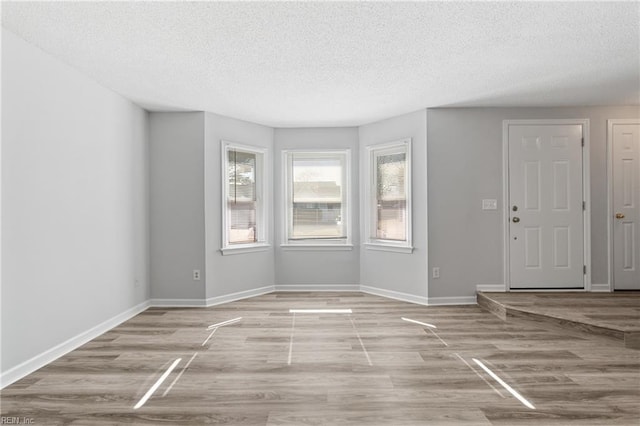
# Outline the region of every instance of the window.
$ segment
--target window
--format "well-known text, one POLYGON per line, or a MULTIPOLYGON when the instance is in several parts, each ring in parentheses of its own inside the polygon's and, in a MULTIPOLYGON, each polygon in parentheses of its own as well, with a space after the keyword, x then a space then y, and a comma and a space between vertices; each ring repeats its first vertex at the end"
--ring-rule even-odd
POLYGON ((366 208, 365 217, 367 237, 365 244, 367 248, 412 253, 411 240, 411 139, 405 139, 385 144, 375 145, 367 147, 368 161, 368 175, 365 194, 367 198, 365 204, 366 208))
POLYGON ((264 168, 266 150, 250 147, 222 141, 223 205, 223 239, 222 250, 223 254, 229 254, 266 249, 267 245, 265 194, 265 186, 266 182, 264 168))
POLYGON ((319 246, 334 246, 350 247, 351 242, 349 210, 348 206, 349 186, 349 171, 350 153, 347 149, 339 151, 283 151, 283 160, 285 174, 286 202, 283 246, 299 247, 319 246))

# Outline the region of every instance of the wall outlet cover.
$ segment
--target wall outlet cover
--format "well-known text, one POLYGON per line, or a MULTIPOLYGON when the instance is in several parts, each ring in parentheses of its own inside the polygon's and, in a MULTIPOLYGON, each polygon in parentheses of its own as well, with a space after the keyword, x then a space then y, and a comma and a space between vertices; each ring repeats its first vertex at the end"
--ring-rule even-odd
POLYGON ((438 267, 434 267, 432 270, 432 277, 435 279, 440 278, 440 268, 438 267))
POLYGON ((483 199, 482 202, 482 209, 485 210, 497 210, 497 200, 495 199, 483 199))

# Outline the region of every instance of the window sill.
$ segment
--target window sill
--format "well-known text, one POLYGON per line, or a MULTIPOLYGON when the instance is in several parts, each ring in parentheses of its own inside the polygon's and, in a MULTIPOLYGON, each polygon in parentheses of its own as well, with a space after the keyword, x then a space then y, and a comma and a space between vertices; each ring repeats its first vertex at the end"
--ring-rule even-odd
POLYGON ((353 251, 353 244, 283 244, 279 247, 286 251, 353 251))
POLYGON ((270 247, 270 245, 265 243, 257 243, 259 244, 244 245, 232 246, 228 246, 221 249, 222 255, 232 255, 249 253, 256 252, 267 251, 270 247))
POLYGON ((414 248, 410 246, 401 246, 389 244, 379 243, 365 243, 364 245, 367 250, 382 251, 400 253, 411 254, 414 248))

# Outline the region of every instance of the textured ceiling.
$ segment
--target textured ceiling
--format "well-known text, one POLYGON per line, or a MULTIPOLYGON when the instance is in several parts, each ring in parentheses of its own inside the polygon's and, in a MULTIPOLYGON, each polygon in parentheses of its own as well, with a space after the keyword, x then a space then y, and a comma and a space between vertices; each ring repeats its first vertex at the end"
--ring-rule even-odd
POLYGON ((2 26, 149 110, 204 110, 277 127, 328 126, 358 125, 427 107, 444 106, 539 106, 640 104, 640 2, 614 3, 489 3, 485 2, 357 3, 329 2, 325 3, 103 2, 2 2, 2 26))

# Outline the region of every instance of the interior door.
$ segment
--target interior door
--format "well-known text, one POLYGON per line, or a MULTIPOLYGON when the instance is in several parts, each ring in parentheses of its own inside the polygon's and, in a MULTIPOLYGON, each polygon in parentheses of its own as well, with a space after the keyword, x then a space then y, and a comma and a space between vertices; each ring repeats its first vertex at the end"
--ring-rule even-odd
POLYGON ((508 132, 509 168, 509 263, 510 289, 584 288, 584 251, 582 153, 583 138, 582 125, 509 125, 508 132))
POLYGON ((640 290, 640 235, 638 227, 640 226, 640 122, 633 124, 626 124, 615 123, 611 125, 612 146, 613 206, 613 281, 615 290, 640 290))

